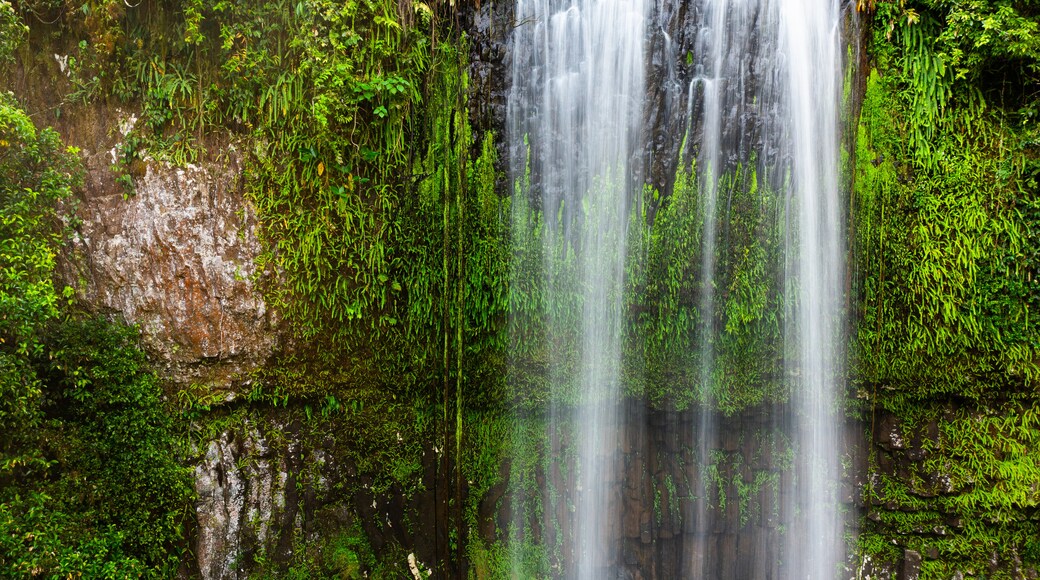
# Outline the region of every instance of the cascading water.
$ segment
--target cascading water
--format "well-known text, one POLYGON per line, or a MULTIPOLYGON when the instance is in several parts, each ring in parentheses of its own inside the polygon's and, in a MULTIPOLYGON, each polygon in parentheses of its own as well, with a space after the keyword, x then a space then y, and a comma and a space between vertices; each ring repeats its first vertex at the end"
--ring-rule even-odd
MULTIPOLYGON (((694 333, 701 412, 690 438, 701 470, 687 492, 693 502, 683 532, 694 538, 677 551, 678 573, 688 578, 727 578, 741 575, 725 563, 720 535, 722 482, 712 454, 732 451, 733 419, 721 416, 722 405, 733 405, 734 376, 778 384, 754 411, 776 417, 775 454, 794 457, 776 478, 779 526, 755 529, 724 523, 728 541, 778 559, 757 576, 775 579, 833 578, 844 559, 844 529, 838 499, 841 442, 838 424, 843 263, 842 212, 838 183, 840 36, 838 0, 705 0, 681 10, 659 5, 657 14, 693 19, 693 34, 670 35, 665 27, 648 27, 649 0, 516 0, 512 37, 512 79, 507 106, 509 157, 514 180, 513 239, 519 262, 535 265, 537 281, 514 277, 514 315, 532 319, 522 339, 539 343, 518 374, 547 376, 548 393, 533 395, 546 410, 543 476, 531 476, 513 498, 513 542, 527 535, 551 554, 538 570, 560 578, 600 578, 620 563, 618 482, 629 477, 618 460, 622 428, 618 405, 625 317, 624 283, 629 229, 644 178, 641 167, 643 114, 648 66, 658 66, 664 94, 659 102, 669 116, 680 120, 686 105, 686 161, 695 167, 700 228, 691 262, 699 280, 694 333), (765 288, 746 332, 769 339, 766 346, 733 342, 728 312, 739 280, 750 271, 742 261, 757 260, 756 288, 765 288), (644 48, 645 37, 658 37, 663 59, 654 64, 644 48), (722 420, 730 426, 730 449, 719 449, 722 420), (776 305, 775 317, 765 317, 770 304, 776 305)), ((514 576, 529 576, 520 560, 528 556, 514 552, 514 576)), ((640 528, 637 541, 646 544, 651 534, 640 528)))
POLYGON ((797 453, 795 493, 790 494, 793 533, 788 536, 785 564, 787 578, 834 578, 844 558, 844 530, 839 504, 841 435, 837 394, 843 353, 840 347, 844 242, 838 182, 840 45, 839 6, 832 0, 785 0, 780 12, 780 48, 786 56, 785 94, 790 126, 791 190, 787 211, 786 276, 790 312, 787 320, 789 343, 787 366, 792 382, 792 427, 797 453))
POLYGON ((696 158, 697 170, 699 174, 700 208, 702 217, 701 254, 701 286, 698 308, 702 314, 697 344, 701 355, 699 374, 701 409, 695 441, 698 445, 698 457, 702 467, 695 505, 695 521, 702 522, 693 554, 694 561, 690 571, 699 578, 713 577, 707 539, 709 488, 705 469, 711 464, 710 452, 718 439, 714 405, 715 339, 715 298, 719 178, 723 159, 722 142, 724 109, 730 109, 741 96, 734 90, 727 90, 729 83, 741 81, 739 62, 742 55, 730 49, 735 36, 732 26, 739 24, 730 12, 730 0, 707 0, 704 5, 704 19, 697 38, 696 51, 699 57, 690 86, 690 101, 687 114, 692 120, 693 98, 699 94, 701 113, 700 122, 701 137, 696 158))
POLYGON ((513 176, 530 175, 531 192, 520 191, 541 213, 543 300, 549 363, 551 438, 570 427, 578 458, 576 485, 545 498, 546 513, 561 513, 566 521, 546 522, 570 532, 565 541, 575 552, 564 557, 564 577, 599 578, 616 561, 618 547, 608 537, 617 506, 611 506, 607 485, 616 479, 619 385, 623 315, 624 264, 631 205, 643 181, 631 165, 638 153, 644 82, 644 45, 646 10, 643 0, 519 0, 516 4, 512 80, 507 112, 513 176))
MULTIPOLYGON (((703 463, 717 435, 713 396, 717 369, 714 342, 720 330, 716 326, 717 256, 731 250, 718 241, 718 225, 729 220, 728 207, 719 212, 720 176, 754 160, 771 189, 785 193, 778 224, 784 235, 785 365, 790 388, 790 415, 782 426, 796 450, 793 478, 784 493, 785 534, 780 578, 833 578, 844 559, 843 524, 838 502, 840 437, 837 414, 841 316, 843 238, 838 177, 838 120, 840 64, 839 9, 833 0, 706 0, 700 13, 688 115, 699 122, 700 136, 696 158, 702 211, 700 312, 704 314, 699 342, 702 411, 696 435, 703 463)), ((717 577, 718 569, 709 567, 707 534, 701 534, 693 551, 693 575, 704 578, 717 577)), ((705 518, 707 490, 702 480, 695 517, 705 518)))

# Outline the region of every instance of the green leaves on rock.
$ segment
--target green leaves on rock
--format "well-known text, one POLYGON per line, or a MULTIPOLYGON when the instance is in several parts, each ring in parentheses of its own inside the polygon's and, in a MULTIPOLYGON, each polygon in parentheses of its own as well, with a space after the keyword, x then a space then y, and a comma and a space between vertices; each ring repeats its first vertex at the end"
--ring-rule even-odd
POLYGON ((79 574, 89 577, 167 576, 176 565, 182 545, 181 517, 191 495, 186 471, 177 464, 170 422, 161 405, 157 380, 147 369, 133 329, 98 320, 78 321, 64 300, 72 295, 54 288, 55 256, 65 228, 57 207, 78 183, 79 165, 74 151, 64 150, 54 130, 38 130, 9 94, 0 97, 0 427, 5 436, 0 441, 0 569, 19 576, 62 576, 79 574))

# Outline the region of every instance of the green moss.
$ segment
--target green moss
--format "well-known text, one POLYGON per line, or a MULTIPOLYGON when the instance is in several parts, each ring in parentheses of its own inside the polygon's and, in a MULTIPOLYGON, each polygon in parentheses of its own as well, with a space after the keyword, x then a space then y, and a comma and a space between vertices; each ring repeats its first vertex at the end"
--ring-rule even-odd
POLYGON ((1006 146, 1016 140, 1003 112, 986 106, 977 93, 958 91, 927 137, 927 149, 903 138, 919 122, 914 93, 930 90, 914 75, 899 75, 898 69, 885 76, 874 73, 869 81, 859 128, 856 184, 859 282, 863 308, 860 318, 856 367, 863 381, 889 389, 887 401, 952 393, 974 398, 991 396, 1036 380, 1040 332, 1027 321, 1029 309, 1040 297, 1030 279, 1024 234, 1037 228, 1030 215, 1017 210, 1025 176, 1010 160, 1023 152, 1006 146))
POLYGON ((345 580, 360 580, 364 578, 387 580, 412 576, 407 567, 407 554, 400 546, 392 545, 379 556, 374 551, 356 519, 352 524, 316 542, 304 543, 298 537, 291 560, 283 565, 276 564, 261 551, 253 559, 251 572, 248 577, 253 580, 272 580, 276 579, 303 580, 314 578, 345 580))
POLYGON ((1035 388, 1040 334, 1028 318, 1039 297, 1029 262, 1038 222, 1035 213, 1021 210, 1037 203, 1030 139, 1036 130, 1017 123, 1024 110, 1004 96, 1036 81, 1027 76, 992 79, 971 64, 992 50, 980 44, 968 49, 949 32, 962 26, 967 13, 988 11, 988 5, 915 3, 881 5, 876 17, 890 24, 886 31, 877 28, 871 48, 877 63, 869 78, 858 128, 854 205, 859 299, 858 332, 854 359, 859 395, 875 409, 883 408, 900 420, 904 440, 915 446, 915 461, 904 451, 877 451, 872 460, 869 516, 858 543, 875 560, 898 562, 903 547, 928 555, 922 564, 922 578, 948 578, 957 572, 1010 579, 1018 560, 1033 566, 1029 550, 1037 541, 1038 464, 1029 452, 1038 441, 1035 388))
MULTIPOLYGON (((782 324, 782 222, 777 220, 780 200, 770 187, 759 180, 757 164, 753 160, 721 176, 717 187, 720 201, 715 219, 717 225, 716 272, 711 282, 703 279, 701 230, 703 222, 698 174, 680 164, 669 196, 648 189, 644 204, 655 209, 643 228, 641 264, 633 265, 631 309, 639 313, 630 331, 629 352, 630 367, 645 369, 645 394, 654 405, 682 409, 700 401, 702 373, 700 334, 706 318, 699 310, 705 284, 713 284, 715 295, 711 342, 714 358, 710 376, 714 406, 728 415, 767 401, 783 401, 787 390, 775 370, 781 366, 782 324)), ((640 396, 643 390, 629 386, 629 394, 640 396)))
POLYGON ((1040 480, 1040 464, 1032 451, 1040 442, 1040 424, 1035 406, 1024 407, 1011 401, 998 407, 982 408, 965 407, 955 411, 939 404, 917 406, 916 426, 903 425, 903 440, 911 441, 923 458, 909 462, 906 451, 890 453, 903 466, 898 473, 882 473, 876 464, 872 466, 877 484, 867 491, 870 508, 869 526, 859 542, 867 553, 873 553, 878 538, 895 538, 901 546, 920 551, 935 549, 941 557, 927 565, 926 578, 948 577, 956 569, 988 570, 993 553, 998 553, 1004 569, 1016 558, 1023 558, 1040 539, 1036 509, 1040 502, 1036 482, 1040 480))

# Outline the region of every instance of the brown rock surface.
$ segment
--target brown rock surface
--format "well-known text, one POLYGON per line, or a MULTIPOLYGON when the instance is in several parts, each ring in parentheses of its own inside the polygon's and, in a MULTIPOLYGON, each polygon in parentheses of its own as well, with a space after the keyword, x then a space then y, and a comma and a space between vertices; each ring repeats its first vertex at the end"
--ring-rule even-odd
POLYGON ((89 310, 140 325, 147 352, 162 377, 174 391, 196 383, 229 396, 248 382, 248 374, 267 360, 282 337, 278 316, 267 306, 251 280, 260 250, 255 212, 244 195, 241 182, 241 157, 223 135, 206 136, 205 163, 180 167, 148 159, 148 153, 140 150, 126 171, 133 175, 134 195, 125 197, 116 175, 123 145, 139 120, 133 109, 106 103, 81 104, 65 102, 62 97, 72 88, 67 79, 68 50, 44 43, 38 58, 20 63, 1 78, 0 83, 13 90, 39 125, 53 125, 68 145, 78 147, 84 163, 86 185, 79 195, 75 236, 59 261, 59 272, 65 283, 75 288, 83 306, 89 310))
POLYGON ((62 270, 67 284, 72 285, 88 308, 103 313, 119 315, 141 327, 146 348, 164 377, 178 389, 196 383, 218 390, 231 390, 247 382, 249 372, 265 362, 277 341, 278 316, 269 310, 252 282, 259 247, 254 211, 239 187, 240 164, 233 153, 225 163, 177 168, 153 161, 146 164, 143 175, 134 180, 135 194, 125 199, 122 192, 106 183, 105 176, 97 176, 98 156, 109 152, 86 152, 91 175, 77 211, 79 222, 62 270))

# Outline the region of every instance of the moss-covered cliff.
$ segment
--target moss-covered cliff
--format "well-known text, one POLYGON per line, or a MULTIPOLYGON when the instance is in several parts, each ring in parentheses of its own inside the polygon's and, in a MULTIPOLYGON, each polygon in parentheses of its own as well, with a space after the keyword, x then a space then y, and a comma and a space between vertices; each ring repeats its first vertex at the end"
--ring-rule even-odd
POLYGON ((853 212, 856 238, 857 342, 852 378, 873 431, 865 530, 859 541, 874 561, 903 560, 927 578, 962 576, 1014 578, 1037 574, 1039 471, 1036 448, 1040 435, 1036 421, 1039 331, 1034 320, 1040 292, 1036 275, 1038 239, 1038 157, 1037 90, 1040 86, 1040 46, 1036 7, 1029 3, 921 3, 877 4, 868 43, 870 62, 857 137, 853 212))
MULTIPOLYGON (((566 433, 551 441, 544 428, 547 348, 568 348, 568 337, 545 343, 539 320, 552 308, 539 285, 540 216, 526 209, 530 183, 499 161, 511 6, 385 1, 215 2, 180 0, 133 5, 117 0, 0 2, 3 86, 0 163, 64 169, 55 134, 28 130, 53 124, 86 165, 86 185, 55 175, 36 185, 2 176, 4 220, 36 220, 4 235, 18 246, 0 256, 38 256, 33 263, 5 263, 0 296, 41 296, 22 330, 0 326, 5 378, 0 421, 48 427, 0 446, 0 565, 15 575, 138 571, 213 576, 396 577, 414 572, 499 578, 510 564, 546 575, 555 561, 539 528, 518 532, 511 510, 538 487, 571 485, 548 453, 568 454, 566 433), (95 314, 138 324, 155 377, 144 371, 128 330, 75 321, 95 314), (71 188, 80 202, 63 235, 69 240, 56 265, 49 262, 60 238, 54 205, 71 188), (175 465, 174 458, 194 469, 194 500, 175 465), (146 434, 117 446, 111 428, 146 434), (37 159, 14 159, 13 134, 37 159), (87 480, 103 487, 82 498, 70 491, 87 480), (144 452, 157 471, 133 471, 144 452), (77 331, 98 347, 86 354, 77 331), (159 426, 142 432, 119 421, 159 426), (9 192, 43 191, 27 201, 9 192)), ((858 510, 863 572, 911 577, 1021 577, 1040 566, 1038 386, 1040 331, 1030 318, 1040 307, 1037 91, 1040 87, 1040 18, 1033 2, 921 2, 862 4, 850 18, 847 155, 850 247, 849 314, 849 509, 858 510)), ((713 218, 728 235, 718 258, 716 313, 697 312, 700 277, 697 169, 676 128, 648 111, 649 184, 633 218, 634 240, 627 273, 626 419, 623 529, 633 566, 662 578, 676 571, 695 471, 712 477, 719 554, 775 556, 776 517, 791 453, 762 412, 788 399, 778 362, 782 356, 781 242, 773 223, 781 204, 759 159, 734 159, 722 181, 728 202, 713 218), (695 466, 689 438, 700 397, 696 328, 708 316, 719 328, 713 399, 728 431, 708 466, 695 466), (741 544, 749 529, 762 544, 741 544)), ((657 15, 681 45, 694 11, 684 5, 657 15)), ((690 58, 678 50, 677 75, 693 75, 690 58)))

